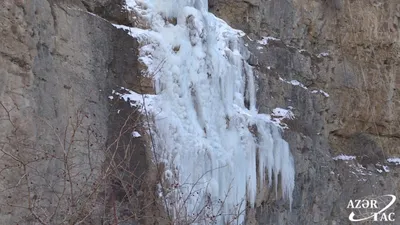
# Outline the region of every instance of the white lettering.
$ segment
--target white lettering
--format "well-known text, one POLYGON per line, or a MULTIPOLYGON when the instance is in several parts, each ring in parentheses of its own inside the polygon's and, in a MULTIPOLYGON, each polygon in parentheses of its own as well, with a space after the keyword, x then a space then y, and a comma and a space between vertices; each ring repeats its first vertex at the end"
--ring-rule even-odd
POLYGON ((377 200, 371 200, 371 208, 378 208, 377 205, 377 200))
POLYGON ((391 213, 389 213, 388 218, 389 221, 395 221, 395 217, 394 219, 395 213, 393 212, 391 213))
POLYGON ((347 206, 347 208, 354 208, 354 205, 352 200, 350 200, 347 206))
POLYGON ((379 221, 387 221, 388 217, 387 219, 386 213, 382 213, 380 217, 379 221))
POLYGON ((355 200, 356 202, 356 206, 355 207, 356 209, 360 209, 362 207, 360 206, 361 200, 355 200))
MULTIPOLYGON (((386 214, 385 211, 394 204, 397 198, 393 195, 384 195, 381 197, 390 197, 391 199, 389 203, 384 207, 377 212, 373 213, 372 212, 369 216, 362 218, 355 218, 356 216, 354 212, 351 212, 349 216, 349 220, 354 222, 367 220, 372 219, 374 220, 372 221, 395 221, 395 213, 391 212, 393 213, 386 214)), ((378 209, 377 200, 350 200, 347 206, 347 208, 352 208, 361 209, 359 208, 368 209, 378 209)))
POLYGON ((369 204, 370 206, 369 201, 370 200, 362 200, 361 203, 362 201, 361 207, 365 209, 369 208, 369 204))

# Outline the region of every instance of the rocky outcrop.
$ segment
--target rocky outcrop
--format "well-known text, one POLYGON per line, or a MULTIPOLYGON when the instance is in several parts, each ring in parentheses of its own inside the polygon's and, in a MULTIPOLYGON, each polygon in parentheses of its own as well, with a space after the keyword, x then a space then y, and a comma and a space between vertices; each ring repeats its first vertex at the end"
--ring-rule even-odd
MULTIPOLYGON (((114 97, 112 102, 109 97, 114 89, 123 86, 141 93, 152 93, 151 82, 138 77, 141 66, 137 64, 138 43, 123 31, 114 28, 110 22, 131 26, 139 22, 123 7, 124 1, 100 0, 5 0, 0 3, 1 26, 0 67, 0 180, 0 224, 53 224, 85 222, 84 224, 106 224, 118 218, 125 218, 128 224, 134 224, 139 214, 145 214, 133 202, 154 206, 154 193, 146 181, 155 179, 156 175, 143 176, 148 169, 148 144, 140 115, 114 97), (141 133, 144 137, 132 138, 132 130, 141 133), (133 179, 136 185, 126 185, 133 179)), ((386 194, 399 194, 399 169, 385 160, 389 157, 400 155, 399 37, 400 5, 396 0, 370 0, 362 1, 340 0, 209 0, 209 9, 232 26, 247 32, 244 41, 252 54, 249 63, 255 68, 258 81, 258 108, 263 113, 270 113, 277 107, 291 109, 296 119, 283 121, 290 127, 283 134, 289 143, 296 162, 296 184, 292 209, 267 189, 260 192, 256 208, 248 211, 248 224, 349 224, 347 204, 349 200, 386 194), (355 155, 357 160, 346 161, 333 160, 339 154, 355 155), (261 42, 256 42, 266 36, 275 37, 261 42)), ((150 213, 146 218, 160 216, 150 213)), ((152 224, 149 219, 142 224, 152 224)))
MULTIPOLYGON (((138 123, 132 123, 121 132, 120 122, 131 119, 132 112, 109 100, 112 90, 121 86, 134 89, 138 86, 137 45, 136 41, 123 31, 117 29, 108 21, 87 11, 85 7, 96 13, 102 11, 112 13, 106 9, 119 7, 111 1, 61 1, 43 0, 23 1, 5 0, 0 3, 1 27, 0 68, 0 172, 2 178, 0 182, 0 224, 91 224, 103 224, 109 220, 107 205, 113 206, 120 196, 109 195, 116 192, 118 184, 110 185, 117 180, 103 179, 111 174, 111 161, 126 160, 119 157, 121 151, 135 148, 138 155, 145 155, 144 138, 133 139, 131 133, 138 123), (107 155, 117 151, 116 157, 111 159, 107 155), (115 143, 124 144, 124 148, 114 147, 115 143)), ((140 164, 134 174, 140 174, 147 168, 140 164)), ((132 166, 144 157, 138 157, 130 160, 132 166)), ((113 15, 116 21, 123 19, 122 15, 113 15)))
POLYGON ((250 61, 258 72, 258 99, 259 107, 262 112, 269 113, 276 107, 287 108, 291 106, 296 118, 286 122, 290 127, 285 132, 286 139, 290 144, 296 163, 296 186, 292 211, 270 200, 265 200, 257 210, 255 224, 349 224, 348 216, 350 212, 346 207, 349 200, 374 195, 397 194, 399 189, 398 168, 390 165, 390 173, 383 172, 382 165, 388 165, 387 158, 400 155, 400 143, 398 125, 400 121, 399 68, 399 32, 400 6, 397 1, 274 1, 244 1, 212 0, 209 6, 213 12, 235 27, 244 30, 248 35, 245 39, 253 55, 250 61), (331 159, 338 154, 353 155, 357 157, 355 161, 342 162, 331 159), (270 39, 265 46, 257 42, 264 36, 271 36, 280 40, 270 39), (304 87, 300 85, 292 80, 300 81, 304 87))

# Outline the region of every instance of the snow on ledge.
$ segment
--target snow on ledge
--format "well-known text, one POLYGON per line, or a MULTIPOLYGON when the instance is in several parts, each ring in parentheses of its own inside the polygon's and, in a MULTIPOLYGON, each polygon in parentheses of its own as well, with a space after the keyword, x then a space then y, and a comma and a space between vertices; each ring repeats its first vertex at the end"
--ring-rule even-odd
POLYGON ((388 157, 387 162, 392 163, 396 165, 400 165, 400 158, 389 158, 388 157))
POLYGON ((133 130, 132 135, 134 138, 141 137, 141 134, 139 132, 135 131, 134 132, 133 130))
POLYGON ((316 56, 319 58, 325 57, 329 56, 329 53, 327 52, 324 52, 320 53, 316 56))
POLYGON ((116 24, 111 24, 118 29, 122 29, 128 32, 129 35, 135 38, 138 38, 142 36, 147 34, 148 32, 149 31, 145 30, 139 28, 116 24))
POLYGON ((277 41, 281 40, 273 37, 267 36, 269 37, 263 37, 263 39, 261 40, 259 40, 256 42, 262 45, 266 45, 269 43, 267 42, 271 40, 275 41, 277 41))
POLYGON ((390 170, 388 166, 384 166, 381 168, 383 168, 385 172, 390 172, 390 170))
POLYGON ((273 108, 272 116, 278 117, 282 118, 293 119, 295 118, 293 112, 290 110, 285 109, 281 108, 275 108, 274 110, 273 108))
POLYGON ((306 90, 308 89, 305 85, 296 80, 293 80, 289 81, 284 79, 280 77, 279 76, 279 80, 292 85, 294 86, 298 86, 306 90))
MULTIPOLYGON (((279 80, 292 85, 294 86, 298 86, 306 90, 308 90, 308 89, 305 85, 300 82, 296 80, 292 80, 290 81, 286 80, 281 77, 279 77, 279 80)), ((327 98, 330 96, 328 93, 322 90, 313 90, 310 92, 314 94, 319 93, 323 95, 327 98)), ((270 67, 267 67, 267 69, 270 69, 270 67)))
MULTIPOLYGON (((118 92, 114 90, 113 89, 112 93, 130 104, 133 107, 139 107, 139 111, 143 113, 145 112, 144 107, 146 107, 146 110, 150 112, 154 110, 154 101, 155 95, 145 94, 140 94, 126 88, 122 87, 121 88, 121 92, 118 92)), ((111 100, 110 96, 109 97, 111 100)))
MULTIPOLYGON (((273 123, 284 129, 288 129, 288 128, 287 124, 283 123, 282 120, 287 119, 293 120, 295 117, 293 113, 290 109, 276 108, 272 110, 271 117, 272 117, 271 119, 273 123)), ((293 108, 292 106, 291 108, 293 108)))
POLYGON ((352 156, 341 154, 337 156, 332 158, 332 159, 336 161, 339 160, 347 161, 351 160, 355 160, 356 158, 356 156, 352 156))
POLYGON ((375 169, 378 171, 376 172, 381 173, 386 172, 386 173, 390 172, 390 170, 388 166, 386 165, 382 165, 382 164, 378 162, 378 163, 375 164, 375 166, 379 167, 375 169), (382 169, 379 169, 380 168, 382 169))
POLYGON ((320 93, 326 97, 328 98, 329 96, 330 95, 326 92, 322 90, 315 90, 311 91, 311 93, 316 94, 316 93, 320 93))

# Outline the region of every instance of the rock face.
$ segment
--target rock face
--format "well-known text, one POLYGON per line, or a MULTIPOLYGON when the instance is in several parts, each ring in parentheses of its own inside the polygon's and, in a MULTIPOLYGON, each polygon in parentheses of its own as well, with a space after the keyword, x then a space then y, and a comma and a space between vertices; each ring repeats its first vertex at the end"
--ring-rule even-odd
POLYGON ((400 155, 399 121, 400 123, 399 40, 400 4, 396 1, 351 1, 347 0, 307 1, 299 0, 293 1, 265 0, 244 1, 222 0, 212 0, 209 5, 213 12, 236 28, 244 30, 249 36, 245 39, 253 55, 251 61, 258 73, 258 97, 259 107, 262 112, 269 113, 276 107, 285 108, 292 106, 296 119, 287 122, 290 128, 284 132, 295 157, 297 174, 292 213, 282 206, 267 200, 260 205, 253 221, 256 224, 349 224, 348 216, 351 211, 345 209, 349 200, 373 195, 398 194, 399 187, 398 174, 399 170, 392 165, 388 173, 380 173, 382 166, 388 164, 386 158, 400 155), (357 156, 356 161, 342 162, 332 160, 338 153, 357 156), (272 36, 280 40, 270 40, 266 46, 256 43, 264 36, 272 36), (303 84, 307 89, 295 84, 292 80, 296 80, 303 84))
MULTIPOLYGON (((137 42, 123 31, 115 29, 110 22, 87 11, 84 4, 79 1, 25 0, 5 0, 0 3, 1 27, 0 68, 0 172, 2 178, 0 182, 0 224, 91 224, 106 224, 107 220, 102 218, 108 213, 106 209, 95 201, 113 202, 109 199, 118 200, 119 196, 109 196, 111 186, 115 192, 116 186, 107 185, 109 181, 102 178, 109 175, 114 168, 105 162, 113 161, 106 157, 112 150, 105 147, 123 143, 125 152, 134 145, 138 152, 144 149, 144 141, 133 140, 130 134, 135 127, 132 122, 123 132, 118 124, 127 119, 132 112, 121 107, 117 114, 116 108, 111 106, 108 97, 113 89, 122 86, 134 89, 138 83, 137 42)), ((111 1, 92 1, 94 13, 105 4, 111 5, 111 1)), ((143 172, 144 166, 140 165, 136 172, 143 172)), ((119 154, 115 154, 114 161, 120 160, 119 154)), ((119 15, 114 15, 110 20, 115 19, 119 15)), ((115 147, 119 151, 123 148, 115 147)))
MULTIPOLYGON (((132 130, 144 134, 138 114, 117 100, 110 101, 108 97, 115 88, 122 86, 141 92, 151 92, 151 88, 142 89, 137 60, 138 44, 126 33, 113 27, 109 21, 130 26, 135 24, 133 17, 123 9, 124 0, 3 0, 0 4, 1 26, 0 65, 0 180, 0 224, 75 224, 81 221, 85 224, 110 224, 115 216, 133 218, 134 205, 127 204, 117 208, 115 203, 140 199, 147 194, 137 191, 147 184, 141 176, 147 169, 146 137, 132 138, 132 130), (140 181, 136 187, 125 186, 131 175, 140 181), (129 173, 114 165, 125 165, 129 173), (137 199, 128 198, 128 192, 137 199), (124 127, 126 121, 133 125, 124 127)), ((271 113, 274 108, 292 108, 296 118, 285 122, 289 128, 283 134, 289 143, 296 162, 296 184, 292 209, 266 190, 260 192, 257 207, 248 211, 248 224, 350 224, 348 217, 351 210, 346 209, 349 200, 386 194, 399 195, 399 169, 387 163, 386 158, 400 155, 400 65, 399 48, 400 3, 396 0, 369 0, 363 1, 341 0, 209 0, 209 9, 232 26, 246 32, 244 39, 252 55, 249 61, 255 68, 258 79, 258 107, 262 113, 271 113), (356 161, 336 161, 331 158, 340 154, 355 155, 356 161), (275 37, 261 44, 256 41, 265 36, 275 37)), ((399 206, 393 208, 400 215, 399 206)), ((148 219, 141 224, 151 224, 148 219)), ((128 220, 129 224, 135 224, 133 220, 128 220)))

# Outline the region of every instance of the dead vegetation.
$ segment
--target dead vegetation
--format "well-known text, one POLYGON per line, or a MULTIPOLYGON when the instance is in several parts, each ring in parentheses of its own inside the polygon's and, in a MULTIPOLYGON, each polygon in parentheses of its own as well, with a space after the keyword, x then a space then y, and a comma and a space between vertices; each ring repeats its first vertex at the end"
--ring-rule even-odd
MULTIPOLYGON (((192 184, 166 179, 166 165, 162 163, 155 163, 160 166, 152 166, 151 158, 152 153, 148 145, 148 137, 134 138, 132 132, 138 130, 145 134, 143 119, 143 115, 133 108, 127 107, 124 113, 118 113, 115 119, 111 119, 116 132, 109 133, 108 142, 97 131, 89 119, 89 113, 85 111, 83 106, 75 112, 74 116, 69 117, 66 124, 55 127, 44 118, 36 116, 46 127, 43 138, 49 142, 42 141, 39 145, 27 132, 22 132, 13 115, 15 109, 9 109, 1 102, 3 111, 1 119, 10 123, 13 130, 0 140, 1 177, 5 178, 0 190, 0 195, 5 200, 0 203, 3 207, 11 208, 13 220, 18 224, 63 225, 83 225, 100 224, 104 225, 131 224, 168 224, 172 225, 197 224, 216 224, 217 218, 228 216, 221 213, 225 202, 223 198, 215 202, 208 196, 204 199, 199 199, 199 210, 191 212, 188 208, 188 202, 191 196, 203 190, 197 189, 197 183, 192 184)), ((235 218, 244 213, 236 210, 225 224, 236 224, 235 218)), ((244 198, 241 204, 247 204, 244 198)), ((238 205, 238 209, 243 208, 238 205)))

